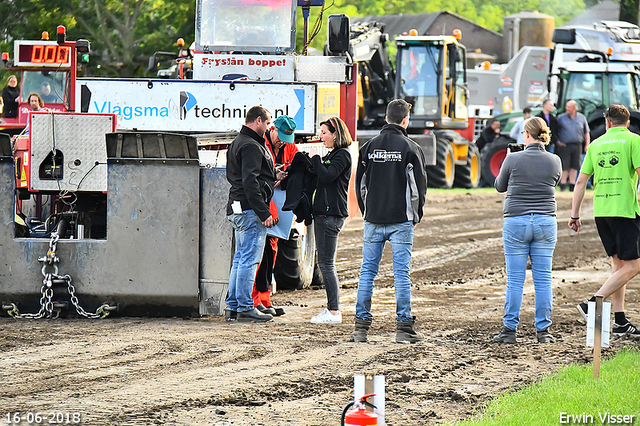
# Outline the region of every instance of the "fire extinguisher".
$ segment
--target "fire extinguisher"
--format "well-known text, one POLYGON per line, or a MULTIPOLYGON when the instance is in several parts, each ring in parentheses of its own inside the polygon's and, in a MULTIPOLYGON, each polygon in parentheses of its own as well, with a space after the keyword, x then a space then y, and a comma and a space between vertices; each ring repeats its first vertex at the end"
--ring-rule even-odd
POLYGON ((358 403, 352 402, 346 405, 343 411, 341 421, 341 426, 377 426, 377 420, 378 416, 376 414, 366 411, 365 406, 368 406, 376 410, 375 406, 367 401, 368 398, 375 396, 375 394, 369 394, 361 397, 358 403), (347 413, 347 412, 353 405, 358 410, 347 413))

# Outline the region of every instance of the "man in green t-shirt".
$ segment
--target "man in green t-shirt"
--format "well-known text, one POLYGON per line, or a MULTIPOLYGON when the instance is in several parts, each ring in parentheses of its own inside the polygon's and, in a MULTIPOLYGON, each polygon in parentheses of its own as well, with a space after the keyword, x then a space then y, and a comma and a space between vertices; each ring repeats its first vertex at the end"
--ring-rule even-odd
MULTIPOLYGON (((613 104, 605 113, 607 133, 589 145, 574 191, 571 219, 568 224, 570 228, 579 233, 581 228, 580 210, 588 180, 594 174, 594 216, 599 235, 608 256, 612 257, 612 274, 589 301, 595 301, 595 296, 611 297, 615 320, 612 334, 640 337, 640 331, 627 320, 624 313, 624 301, 626 284, 640 272, 640 212, 636 191, 640 169, 640 137, 628 130, 630 113, 625 106, 613 104)), ((580 313, 587 319, 588 301, 584 301, 577 306, 580 313)))

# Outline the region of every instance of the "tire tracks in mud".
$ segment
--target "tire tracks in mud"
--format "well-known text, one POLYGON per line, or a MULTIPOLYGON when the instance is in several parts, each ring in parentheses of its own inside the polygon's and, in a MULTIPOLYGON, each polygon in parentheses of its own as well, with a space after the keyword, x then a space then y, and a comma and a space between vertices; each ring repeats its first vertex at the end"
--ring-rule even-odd
MULTIPOLYGON (((432 213, 441 211, 440 207, 426 208, 423 222, 416 227, 411 264, 412 279, 420 283, 429 282, 433 284, 487 277, 486 271, 504 266, 504 256, 502 244, 502 214, 496 215, 495 202, 480 203, 480 209, 460 210, 453 213, 432 213), (465 263, 466 269, 460 266, 465 263)), ((364 222, 360 220, 341 233, 340 239, 347 240, 339 246, 342 250, 336 263, 342 286, 347 288, 357 286, 361 257, 361 253, 354 250, 358 240, 362 238, 364 222)), ((566 226, 571 213, 571 201, 564 198, 559 200, 559 207, 557 212, 558 234, 558 244, 575 244, 577 235, 566 226)), ((393 267, 390 261, 390 244, 387 244, 376 280, 379 286, 388 286, 393 284, 393 267)), ((586 222, 579 237, 584 247, 591 246, 599 257, 601 253, 597 231, 594 224, 586 222)), ((559 259, 557 254, 554 258, 554 269, 565 269, 571 266, 579 266, 574 260, 565 256, 559 259)), ((593 215, 592 204, 587 200, 583 207, 583 216, 587 218, 593 215)))
MULTIPOLYGON (((208 353, 200 335, 178 345, 164 339, 155 340, 148 344, 133 343, 136 333, 130 329, 117 341, 103 350, 90 354, 77 349, 87 344, 80 339, 60 344, 48 345, 47 351, 51 357, 37 359, 42 347, 17 351, 0 360, 0 370, 15 371, 18 358, 24 363, 20 377, 15 377, 9 390, 6 386, 1 393, 7 410, 20 410, 31 401, 41 401, 38 410, 61 410, 57 396, 66 395, 63 405, 69 407, 82 406, 81 400, 91 400, 91 411, 86 413, 87 421, 108 418, 117 422, 138 417, 146 418, 153 413, 172 410, 176 407, 190 408, 212 406, 259 406, 269 402, 300 399, 323 393, 326 387, 345 391, 350 387, 352 378, 343 374, 326 374, 326 361, 333 358, 332 370, 359 369, 364 361, 358 359, 357 352, 352 350, 354 344, 327 342, 326 337, 300 342, 299 331, 276 326, 215 323, 204 325, 235 334, 239 331, 261 334, 266 332, 288 337, 265 338, 263 347, 240 335, 226 338, 225 347, 230 344, 233 350, 218 350, 214 345, 208 353), (130 389, 145 396, 141 404, 131 404, 114 415, 113 408, 124 400, 133 400, 130 389), (224 378, 231 371, 235 381, 221 386, 218 378, 224 378), (268 387, 259 385, 264 381, 269 383, 268 387), (326 356, 330 352, 337 356, 326 356)), ((348 331, 341 330, 338 341, 343 341, 348 331)), ((38 326, 33 332, 38 334, 43 330, 38 326)), ((384 352, 386 348, 378 346, 377 351, 384 352)))
MULTIPOLYGON (((323 326, 307 323, 312 311, 324 304, 324 292, 301 291, 276 294, 273 299, 290 302, 287 315, 269 324, 228 324, 218 319, 148 319, 114 318, 98 322, 73 320, 18 322, 0 317, 0 372, 0 398, 6 411, 82 411, 87 424, 134 425, 268 425, 291 424, 298 418, 311 425, 337 424, 343 406, 352 399, 353 372, 366 370, 385 375, 388 424, 436 424, 468 417, 500 392, 525 385, 571 362, 590 362, 582 337, 584 325, 577 319, 571 300, 576 296, 575 284, 581 284, 580 293, 596 285, 581 279, 571 271, 561 272, 562 282, 553 288, 559 306, 554 308, 554 331, 560 343, 548 346, 533 344, 534 336, 531 287, 526 287, 518 345, 493 345, 488 342, 499 326, 504 286, 504 259, 500 240, 502 219, 499 208, 500 196, 444 196, 430 205, 425 221, 416 228, 412 277, 415 287, 414 310, 419 319, 418 330, 426 336, 422 345, 395 345, 395 307, 389 251, 385 250, 374 297, 375 319, 368 344, 346 343, 353 326, 355 284, 361 260, 362 221, 355 220, 340 234, 339 275, 342 283, 343 325, 323 326)), ((585 264, 598 253, 591 245, 598 238, 594 226, 587 223, 579 238, 562 227, 563 217, 568 218, 570 202, 565 194, 559 210, 559 242, 557 253, 560 265, 585 264)), ((597 265, 601 273, 608 266, 602 262, 597 265)))

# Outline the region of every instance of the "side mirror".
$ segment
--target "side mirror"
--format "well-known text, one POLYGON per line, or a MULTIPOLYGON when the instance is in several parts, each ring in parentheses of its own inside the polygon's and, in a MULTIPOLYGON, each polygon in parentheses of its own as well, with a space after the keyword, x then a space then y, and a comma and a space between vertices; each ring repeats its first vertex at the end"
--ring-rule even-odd
POLYGON ((333 53, 344 53, 348 51, 349 47, 349 31, 350 25, 348 16, 344 14, 340 14, 336 15, 330 15, 328 18, 327 30, 328 32, 327 36, 328 40, 329 50, 333 53))
POLYGON ((149 57, 147 72, 157 73, 158 69, 158 65, 159 63, 158 59, 155 55, 151 57, 149 57))

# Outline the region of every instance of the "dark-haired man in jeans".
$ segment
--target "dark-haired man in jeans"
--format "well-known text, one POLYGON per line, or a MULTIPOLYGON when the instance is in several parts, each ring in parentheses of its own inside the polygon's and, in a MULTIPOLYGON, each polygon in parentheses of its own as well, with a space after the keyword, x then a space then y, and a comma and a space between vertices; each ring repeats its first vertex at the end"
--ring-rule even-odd
POLYGON ((268 111, 260 106, 254 106, 247 113, 245 124, 227 150, 227 158, 226 175, 230 185, 227 214, 234 228, 235 244, 235 252, 229 279, 229 288, 227 297, 225 317, 227 321, 250 322, 266 322, 272 320, 272 315, 262 313, 255 308, 252 291, 257 269, 262 258, 265 245, 267 230, 276 223, 269 210, 269 204, 272 197, 276 179, 276 172, 272 155, 265 145, 264 134, 270 123, 271 117, 268 111))
POLYGON ((386 112, 386 124, 378 135, 360 147, 356 179, 356 190, 359 206, 365 219, 363 241, 363 257, 357 293, 355 329, 351 336, 351 342, 366 342, 372 316, 370 312, 374 281, 386 241, 392 242, 393 264, 396 300, 396 343, 418 343, 422 338, 414 331, 415 317, 411 315, 411 284, 409 273, 414 231, 414 227, 422 218, 427 186, 425 159, 421 147, 409 138, 406 131, 409 121, 410 104, 403 100, 394 100, 388 104, 386 112))

